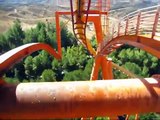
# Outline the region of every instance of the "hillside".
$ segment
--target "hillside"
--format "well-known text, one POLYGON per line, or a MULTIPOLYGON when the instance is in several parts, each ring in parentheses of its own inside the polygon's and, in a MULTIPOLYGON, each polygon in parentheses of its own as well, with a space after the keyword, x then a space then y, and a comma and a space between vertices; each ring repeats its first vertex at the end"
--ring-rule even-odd
POLYGON ((48 0, 0 0, 0 5, 2 5, 7 4, 5 5, 10 4, 10 5, 13 4, 11 5, 16 4, 38 4, 47 3, 48 0))
POLYGON ((139 1, 132 4, 133 3, 124 3, 112 4, 111 7, 110 15, 113 17, 118 18, 120 18, 130 13, 139 9, 146 8, 147 7, 154 6, 158 4, 158 2, 156 2, 153 0, 151 1, 144 1, 146 2, 139 1))
POLYGON ((34 4, 36 5, 9 5, 5 6, 5 5, 0 8, 0 33, 4 32, 12 25, 14 20, 17 19, 19 19, 20 20, 22 24, 22 28, 24 29, 29 28, 35 26, 35 24, 39 21, 44 21, 48 20, 49 21, 53 21, 54 19, 54 13, 56 9, 56 7, 50 7, 47 5, 40 5, 34 4))
MULTIPOLYGON (((54 21, 54 14, 55 10, 59 9, 56 5, 56 0, 0 0, 0 33, 4 32, 12 25, 14 20, 17 19, 18 19, 21 21, 23 30, 24 29, 27 29, 35 26, 35 24, 39 21, 43 21, 43 22, 47 20, 52 21, 54 21)), ((153 3, 152 1, 146 2, 136 2, 133 4, 129 3, 125 3, 118 1, 118 3, 117 4, 113 4, 111 5, 111 9, 110 16, 118 19, 131 12, 141 8, 144 7, 152 6, 158 4, 154 1, 153 3)), ((62 7, 61 9, 63 9, 62 7)))

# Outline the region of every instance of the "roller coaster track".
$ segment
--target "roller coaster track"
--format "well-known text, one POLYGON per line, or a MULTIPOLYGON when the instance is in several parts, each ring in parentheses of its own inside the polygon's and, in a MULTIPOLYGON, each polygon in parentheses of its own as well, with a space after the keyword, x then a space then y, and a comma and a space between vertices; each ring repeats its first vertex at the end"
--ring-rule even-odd
MULTIPOLYGON (((160 14, 159 16, 160 10, 160 6, 153 6, 155 7, 144 8, 146 9, 141 9, 130 14, 124 17, 119 21, 118 26, 114 26, 110 37, 108 37, 108 40, 105 40, 100 43, 99 51, 98 54, 102 54, 105 55, 110 53, 121 46, 125 44, 128 44, 133 46, 138 47, 160 58, 160 53, 159 55, 160 49, 160 41, 159 43, 160 35, 160 14)), ((87 49, 93 51, 90 53, 95 53, 93 49, 90 45, 90 42, 87 40, 85 31, 88 17, 89 10, 91 2, 90 0, 87 2, 88 5, 86 10, 86 4, 85 0, 79 0, 76 2, 76 6, 77 10, 75 12, 73 9, 73 5, 72 0, 70 0, 71 5, 71 9, 73 26, 73 30, 76 37, 78 39, 84 44, 87 49), (87 13, 85 18, 87 18, 84 20, 82 19, 84 15, 84 13, 87 13)), ((1 72, 4 68, 4 58, 1 54, 1 58, 0 60, 1 64, 0 68, 1 72)), ((11 55, 14 55, 12 54, 11 54, 6 57, 12 59, 11 55)), ((21 51, 17 51, 13 53, 20 52, 21 51)), ((37 44, 37 46, 40 45, 41 44, 37 44)), ((27 47, 23 49, 28 49, 27 47)), ((11 63, 7 65, 9 66, 11 63)), ((23 55, 26 56, 26 54, 23 55)), ((13 51, 16 49, 12 50, 13 51)))
MULTIPOLYGON (((125 44, 131 45, 147 51, 148 52, 160 58, 160 34, 160 6, 156 6, 139 10, 129 14, 121 19, 118 24, 113 27, 107 39, 97 40, 98 46, 97 53, 92 47, 86 37, 86 25, 89 18, 90 10, 91 0, 76 0, 74 10, 72 0, 70 0, 73 29, 75 36, 88 50, 95 58, 95 62, 92 73, 94 79, 90 78, 93 80, 97 78, 100 65, 102 68, 103 79, 110 79, 109 81, 79 82, 70 82, 48 83, 22 83, 19 85, 11 85, 2 83, 0 78, 0 94, 0 116, 2 118, 38 118, 71 118, 80 117, 101 116, 110 115, 131 114, 146 112, 160 112, 160 83, 158 79, 151 78, 145 79, 140 79, 120 80, 116 81, 111 79, 112 73, 112 67, 119 69, 134 78, 138 77, 126 70, 106 59, 106 55, 117 49, 125 44), (108 76, 104 75, 106 74, 111 74, 108 76), (125 108, 123 104, 127 104, 125 108)), ((13 65, 21 59, 35 51, 42 49, 47 51, 58 59, 61 59, 61 43, 58 38, 58 52, 46 44, 38 43, 32 43, 18 47, 0 56, 0 77, 13 65)), ((60 26, 56 26, 58 32, 56 36, 60 38, 60 26)), ((56 15, 56 22, 59 23, 59 19, 56 15)), ((95 11, 99 14, 101 14, 101 9, 99 12, 95 11)))
MULTIPOLYGON (((138 10, 134 12, 129 14, 124 17, 117 23, 117 19, 116 22, 112 24, 114 25, 111 30, 109 36, 108 34, 107 39, 103 40, 99 45, 97 55, 95 56, 103 56, 100 58, 94 58, 96 59, 92 70, 91 79, 92 79, 96 80, 98 76, 98 72, 100 67, 102 67, 102 74, 104 70, 104 74, 103 78, 106 79, 108 78, 107 74, 108 74, 110 79, 112 75, 109 75, 110 72, 108 72, 104 69, 110 69, 110 67, 104 68, 105 60, 101 60, 106 58, 102 57, 109 54, 123 45, 127 44, 132 46, 137 47, 146 51, 149 53, 150 53, 159 58, 160 58, 160 32, 160 15, 159 17, 160 10, 160 6, 158 5, 159 6, 155 6, 138 10)), ((118 69, 120 69, 125 73, 126 73, 132 77, 138 77, 128 71, 124 70, 125 69, 112 63, 112 66, 118 69)))
POLYGON ((76 10, 74 11, 73 1, 71 0, 70 0, 71 8, 72 21, 73 29, 74 34, 77 40, 81 42, 90 52, 91 54, 95 56, 96 52, 95 51, 92 47, 90 43, 86 37, 86 30, 88 18, 89 11, 91 3, 91 0, 88 0, 88 4, 86 1, 87 0, 76 0, 76 10), (85 16, 86 14, 85 20, 83 19, 84 17, 84 13, 86 13, 85 16))
POLYGON ((108 39, 103 41, 100 45, 99 52, 99 54, 105 54, 105 55, 110 53, 121 46, 125 44, 126 44, 137 47, 146 51, 160 58, 160 53, 159 55, 160 49, 160 6, 154 6, 147 8, 138 10, 124 17, 119 21, 118 25, 113 27, 112 30, 111 35, 108 39))
MULTIPOLYGON (((75 12, 73 9, 73 5, 72 0, 70 0, 71 6, 71 10, 73 26, 73 30, 76 38, 84 45, 93 56, 97 55, 96 54, 95 50, 92 47, 89 40, 86 37, 86 26, 88 18, 88 16, 90 5, 91 4, 93 4, 93 2, 91 3, 91 0, 90 0, 87 2, 84 0, 77 0, 79 1, 75 2, 76 8, 75 12), (76 18, 74 21, 74 16, 76 16, 76 18), (84 18, 84 14, 86 15, 84 18), (86 18, 85 20, 83 19, 86 18)), ((31 53, 44 48, 44 44, 43 45, 38 43, 37 42, 36 47, 34 47, 35 45, 33 44, 26 45, 19 47, 23 49, 14 49, 8 52, 3 55, 0 56, 0 73, 1 71, 0 77, 12 66, 18 61, 25 57, 26 55, 26 53, 31 54, 31 53), (28 51, 29 48, 32 48, 29 52, 28 51), (8 56, 5 58, 4 60, 4 56, 8 56), (33 48, 32 46, 33 45, 33 48), (13 54, 10 54, 11 53, 13 54)), ((60 32, 61 30, 59 24, 59 17, 56 13, 56 18, 57 40, 58 52, 55 54, 53 54, 56 58, 60 58, 56 56, 61 56, 61 37, 60 32)), ((45 45, 49 47, 45 47, 45 50, 51 51, 54 51, 55 53, 55 50, 53 49, 51 50, 51 47, 50 47, 47 45, 45 45)), ((101 12, 95 12, 99 14, 101 12)), ((51 53, 52 54, 53 52, 51 52, 51 53)))
POLYGON ((25 57, 30 54, 36 51, 41 50, 45 50, 52 55, 57 59, 61 59, 61 56, 50 46, 46 44, 40 43, 29 43, 11 50, 8 52, 0 56, 0 76, 4 74, 11 66, 18 62, 25 57))

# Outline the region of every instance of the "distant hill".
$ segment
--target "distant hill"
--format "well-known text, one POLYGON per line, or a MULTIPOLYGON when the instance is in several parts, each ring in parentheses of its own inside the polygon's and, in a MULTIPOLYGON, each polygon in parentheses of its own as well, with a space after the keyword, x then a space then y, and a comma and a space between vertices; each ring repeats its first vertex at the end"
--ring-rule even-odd
POLYGON ((139 9, 140 9, 153 6, 157 5, 159 3, 155 0, 142 0, 144 1, 140 0, 142 1, 138 0, 140 1, 136 0, 138 1, 135 0, 135 3, 132 4, 131 2, 125 3, 119 1, 117 4, 112 4, 111 7, 110 15, 113 17, 118 18, 120 18, 126 15, 139 9))
MULTIPOLYGON (((0 6, 3 5, 17 5, 26 4, 24 5, 29 4, 29 5, 32 4, 49 4, 53 3, 51 4, 55 3, 54 4, 58 1, 56 0, 0 0, 0 6)), ((113 6, 117 7, 117 5, 118 3, 118 7, 122 5, 123 6, 124 4, 124 6, 129 3, 130 4, 135 4, 144 3, 153 4, 158 3, 158 0, 139 0, 141 1, 137 0, 111 0, 112 7, 113 6), (130 2, 133 1, 135 2, 130 2)), ((96 0, 91 0, 94 1, 96 0)))
POLYGON ((0 5, 8 5, 6 4, 11 5, 11 4, 15 5, 18 4, 16 5, 23 4, 46 4, 50 2, 57 1, 55 0, 0 0, 0 5))

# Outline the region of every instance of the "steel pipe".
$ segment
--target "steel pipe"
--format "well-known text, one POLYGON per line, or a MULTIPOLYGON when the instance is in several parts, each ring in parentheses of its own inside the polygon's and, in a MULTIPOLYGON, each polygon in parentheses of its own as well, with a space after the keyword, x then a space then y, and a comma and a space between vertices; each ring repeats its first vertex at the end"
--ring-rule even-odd
POLYGON ((34 119, 45 118, 74 118, 100 116, 109 116, 126 114, 130 114, 152 112, 160 112, 160 82, 154 78, 146 78, 146 79, 108 80, 91 81, 71 82, 65 82, 43 83, 22 83, 18 85, 14 85, 4 84, 0 86, 0 119, 7 119, 14 118, 23 119, 30 118, 34 119))

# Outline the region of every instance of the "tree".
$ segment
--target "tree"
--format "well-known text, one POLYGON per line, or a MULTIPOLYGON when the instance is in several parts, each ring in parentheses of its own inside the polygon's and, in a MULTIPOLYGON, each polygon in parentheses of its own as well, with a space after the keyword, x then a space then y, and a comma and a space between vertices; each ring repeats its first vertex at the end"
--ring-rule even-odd
POLYGON ((69 34, 67 27, 62 24, 65 24, 61 22, 61 28, 62 26, 61 31, 61 37, 62 47, 67 48, 69 46, 77 45, 77 41, 76 40, 70 32, 69 34))
POLYGON ((66 73, 63 79, 63 81, 76 81, 85 80, 83 75, 83 71, 81 70, 74 70, 74 71, 66 73))
POLYGON ((25 72, 27 80, 28 79, 39 79, 42 73, 45 69, 50 69, 52 68, 51 63, 51 62, 53 58, 53 57, 49 55, 46 51, 40 51, 38 55, 34 56, 35 57, 30 56, 25 59, 24 64, 25 72))
POLYGON ((90 79, 91 71, 92 73, 93 62, 94 62, 93 58, 89 58, 85 67, 84 72, 83 70, 83 75, 85 80, 89 80, 90 79))
POLYGON ((25 33, 25 40, 24 38, 23 44, 31 43, 38 42, 39 31, 38 31, 35 29, 31 28, 31 30, 26 30, 25 33))
POLYGON ((7 51, 9 47, 6 41, 6 39, 4 35, 2 34, 0 34, 0 54, 1 54, 7 51))
MULTIPOLYGON (((154 75, 152 74, 156 74, 160 73, 160 70, 158 68, 160 61, 159 59, 154 56, 144 51, 137 48, 132 47, 128 46, 123 46, 123 47, 117 50, 109 55, 115 63, 121 66, 123 66, 129 70, 133 69, 132 70, 132 72, 133 72, 138 75, 140 76, 147 77, 154 75), (129 62, 131 63, 128 63, 129 62)), ((115 75, 118 79, 119 77, 120 76, 125 78, 127 77, 123 75, 119 75, 122 73, 118 71, 115 71, 116 75, 115 75)))
MULTIPOLYGON (((139 76, 146 77, 152 76, 154 74, 158 74, 160 73, 160 69, 159 71, 158 67, 160 64, 160 60, 154 56, 144 51, 137 48, 136 48, 129 46, 124 46, 118 49, 114 52, 113 52, 109 55, 115 63, 121 66, 122 66, 135 74, 139 76)), ((140 115, 140 119, 143 120, 150 120, 159 119, 160 117, 160 115, 159 115, 155 113, 148 113, 150 114, 146 114, 140 115)), ((115 78, 128 78, 128 76, 122 73, 122 72, 118 70, 114 70, 114 74, 115 78)), ((134 118, 136 117, 132 116, 128 119, 130 120, 134 120, 134 118)))
POLYGON ((32 61, 33 57, 32 56, 28 56, 25 60, 24 62, 25 74, 27 79, 32 79, 36 78, 34 77, 33 66, 32 67, 33 63, 32 61))
POLYGON ((110 120, 109 117, 97 117, 96 120, 110 120))
POLYGON ((160 115, 155 113, 150 113, 148 114, 140 114, 140 120, 159 120, 160 119, 160 115))
POLYGON ((91 79, 90 78, 90 76, 92 68, 93 63, 93 59, 88 59, 88 60, 87 64, 86 64, 84 69, 78 69, 70 72, 66 72, 63 79, 65 81, 77 81, 82 80, 80 81, 84 80, 82 81, 87 80, 91 79))
POLYGON ((137 64, 129 62, 127 62, 123 65, 124 67, 124 68, 128 69, 130 71, 135 74, 140 76, 141 74, 141 69, 137 64))
POLYGON ((47 36, 48 36, 47 43, 51 45, 53 48, 57 49, 57 44, 56 37, 56 33, 52 33, 51 31, 48 31, 47 36))
POLYGON ((45 82, 55 82, 56 81, 56 77, 54 72, 50 69, 45 69, 47 70, 44 70, 41 76, 43 78, 39 81, 42 82, 42 81, 45 82))
POLYGON ((15 20, 17 21, 14 21, 13 27, 8 30, 5 35, 6 37, 7 43, 9 46, 8 50, 11 49, 12 49, 23 44, 23 40, 25 36, 24 37, 24 33, 21 27, 20 21, 19 20, 15 20))
POLYGON ((44 25, 43 27, 39 28, 37 29, 39 29, 38 42, 45 43, 47 43, 47 38, 46 29, 44 25))
POLYGON ((18 79, 20 82, 23 82, 24 79, 26 79, 25 74, 25 69, 23 63, 23 61, 19 62, 21 63, 15 65, 14 68, 14 78, 18 79))

